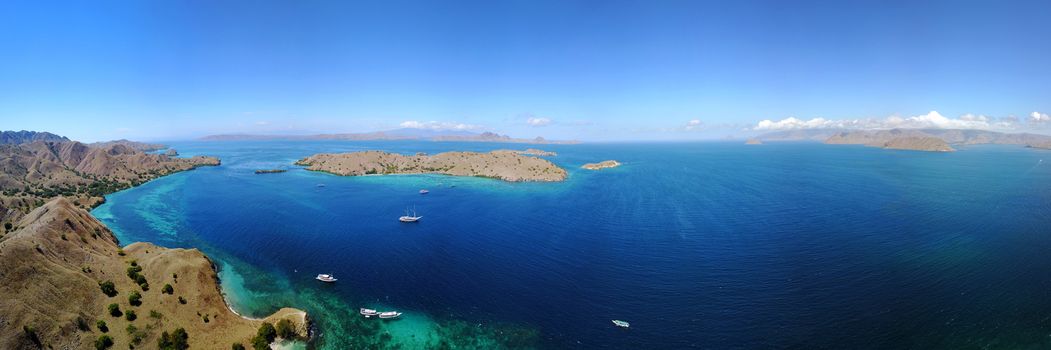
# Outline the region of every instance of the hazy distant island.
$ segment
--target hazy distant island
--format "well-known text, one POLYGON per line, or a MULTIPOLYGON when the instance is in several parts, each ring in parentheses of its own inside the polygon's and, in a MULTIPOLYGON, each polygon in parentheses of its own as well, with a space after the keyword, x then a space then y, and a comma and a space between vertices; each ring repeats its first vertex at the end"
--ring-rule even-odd
POLYGON ((282 173, 288 171, 284 169, 259 169, 254 171, 255 174, 269 174, 282 173))
POLYGON ((487 153, 467 152, 447 152, 434 155, 416 155, 410 156, 380 151, 329 154, 318 154, 296 161, 296 165, 306 166, 308 170, 320 171, 345 176, 353 176, 379 174, 441 174, 457 176, 472 176, 493 178, 513 182, 540 182, 563 181, 568 176, 566 171, 547 160, 507 151, 495 151, 487 153))
POLYGON ((230 310, 223 298, 212 262, 196 249, 169 249, 146 243, 135 243, 121 248, 111 230, 88 213, 87 208, 102 202, 102 196, 164 175, 205 165, 218 165, 220 160, 210 157, 174 158, 158 154, 147 154, 125 141, 87 145, 48 133, 4 132, 4 144, 0 145, 0 215, 3 224, 0 232, 0 295, 0 349, 55 348, 154 348, 159 347, 186 348, 228 347, 233 343, 264 346, 277 338, 300 339, 308 336, 309 322, 304 311, 285 308, 262 320, 242 318, 230 310))
POLYGON ((827 144, 854 144, 900 150, 912 150, 942 152, 954 151, 953 145, 999 144, 1020 145, 1041 149, 1041 145, 1051 145, 1051 136, 1025 133, 1007 133, 979 130, 937 129, 905 129, 871 130, 817 129, 810 130, 795 130, 774 132, 761 135, 756 138, 763 141, 821 141, 827 144))
POLYGON ((579 141, 572 141, 548 140, 542 137, 538 137, 530 139, 517 138, 490 132, 477 133, 465 131, 454 131, 405 128, 385 131, 362 133, 321 134, 307 135, 268 135, 234 134, 210 135, 199 139, 203 141, 257 141, 280 140, 332 140, 355 141, 382 140, 417 140, 434 141, 479 142, 521 143, 542 144, 572 144, 579 143, 579 141))
POLYGON ((497 150, 492 152, 511 152, 524 155, 539 156, 557 156, 556 152, 545 151, 533 148, 531 148, 524 150, 497 150))
POLYGON ((587 163, 582 166, 583 169, 592 170, 599 170, 601 169, 617 167, 622 164, 615 160, 607 160, 602 162, 594 163, 587 163))
POLYGON ((753 138, 749 138, 751 139, 746 140, 745 144, 748 145, 762 145, 763 143, 761 140, 753 138))

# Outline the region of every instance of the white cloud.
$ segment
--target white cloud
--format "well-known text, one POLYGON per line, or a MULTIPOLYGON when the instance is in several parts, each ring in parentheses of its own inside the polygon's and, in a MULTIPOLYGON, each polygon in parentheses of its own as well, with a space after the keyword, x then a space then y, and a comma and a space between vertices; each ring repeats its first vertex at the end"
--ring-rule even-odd
POLYGON ((816 118, 805 120, 791 117, 778 121, 762 120, 752 130, 766 130, 770 131, 779 130, 817 129, 881 129, 904 128, 975 129, 984 129, 1005 128, 1011 125, 1010 120, 1004 120, 994 123, 989 123, 992 119, 983 115, 966 114, 958 118, 947 118, 936 111, 932 111, 926 114, 910 117, 891 116, 884 118, 854 119, 833 120, 822 118, 816 118))
POLYGON ((552 122, 552 120, 548 118, 539 117, 541 118, 534 117, 530 117, 525 121, 531 126, 536 127, 540 127, 550 125, 552 122))
POLYGON ((470 124, 445 122, 431 121, 424 122, 416 121, 404 121, 398 125, 403 128, 439 130, 473 130, 481 128, 482 126, 470 124))
POLYGON ((1031 122, 1038 123, 1042 123, 1051 121, 1051 116, 1045 113, 1042 113, 1034 111, 1029 116, 1029 121, 1031 122))
POLYGON ((266 126, 270 124, 270 122, 268 121, 256 121, 254 124, 257 126, 266 126))
POLYGON ((694 120, 689 120, 686 124, 684 128, 688 131, 691 130, 698 129, 703 126, 703 122, 701 120, 697 119, 692 119, 694 120))

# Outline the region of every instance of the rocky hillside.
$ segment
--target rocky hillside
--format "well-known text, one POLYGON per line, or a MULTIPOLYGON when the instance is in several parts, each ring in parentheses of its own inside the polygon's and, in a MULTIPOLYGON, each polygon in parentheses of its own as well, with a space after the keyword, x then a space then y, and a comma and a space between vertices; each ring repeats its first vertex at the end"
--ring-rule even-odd
MULTIPOLYGON (((234 341, 247 344, 264 321, 241 318, 228 309, 219 290, 216 274, 211 262, 196 249, 168 249, 144 243, 136 243, 121 249, 111 231, 85 211, 64 198, 57 198, 33 210, 16 224, 20 228, 0 239, 0 325, 0 349, 91 349, 106 336, 117 350, 131 347, 156 348, 164 335, 186 334, 190 348, 229 348, 234 341)), ((305 312, 293 309, 282 309, 265 320, 276 324, 279 319, 289 319, 297 336, 306 336, 307 322, 305 312)))
POLYGON ((218 165, 220 160, 210 157, 175 158, 164 155, 148 154, 121 143, 102 147, 91 147, 75 141, 52 142, 48 141, 35 141, 16 145, 0 145, 0 222, 7 226, 32 209, 42 204, 49 199, 61 195, 67 197, 76 204, 86 208, 96 205, 103 200, 103 195, 136 185, 164 175, 205 165, 218 165))
POLYGON ((0 131, 0 145, 14 145, 33 142, 35 141, 58 142, 66 142, 70 141, 68 138, 50 133, 46 132, 42 132, 24 131, 0 131))
POLYGON ((549 161, 535 157, 525 156, 514 152, 498 151, 487 153, 465 152, 448 152, 430 156, 420 154, 413 156, 377 151, 367 151, 338 154, 318 154, 296 161, 297 165, 307 166, 309 170, 321 171, 346 176, 378 174, 416 174, 429 173, 459 176, 473 176, 494 178, 512 182, 529 181, 563 181, 567 176, 567 172, 549 161))
POLYGON ((890 141, 900 138, 910 138, 905 140, 900 140, 895 143, 908 149, 919 148, 929 148, 936 149, 931 140, 923 141, 923 145, 909 146, 907 141, 919 141, 915 138, 937 138, 950 145, 997 144, 1022 145, 1039 148, 1043 145, 1051 145, 1051 136, 1046 135, 1023 133, 1005 133, 981 130, 939 129, 901 129, 877 130, 811 129, 813 130, 795 130, 774 132, 761 135, 756 138, 763 141, 798 141, 802 140, 823 141, 828 144, 858 144, 876 147, 884 147, 890 141))

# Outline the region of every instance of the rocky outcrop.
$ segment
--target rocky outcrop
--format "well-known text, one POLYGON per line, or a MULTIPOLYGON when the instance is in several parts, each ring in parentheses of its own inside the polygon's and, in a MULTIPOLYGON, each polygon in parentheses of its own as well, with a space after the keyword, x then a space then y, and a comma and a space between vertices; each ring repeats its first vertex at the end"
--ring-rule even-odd
POLYGON ((617 167, 622 164, 615 160, 607 160, 602 162, 594 163, 587 163, 582 166, 583 169, 592 170, 599 170, 601 169, 617 167))
POLYGON ((431 156, 421 155, 410 156, 379 151, 366 151, 340 154, 318 154, 296 161, 297 165, 306 166, 308 170, 321 171, 344 176, 352 176, 378 174, 423 174, 427 173, 460 176, 488 177, 512 182, 535 181, 563 181, 567 176, 567 172, 549 161, 535 157, 524 156, 513 152, 493 152, 487 153, 465 152, 446 152, 431 156))
MULTIPOLYGON (((112 338, 116 348, 127 348, 132 345, 143 348, 154 348, 161 333, 181 328, 187 332, 191 348, 226 348, 234 341, 247 343, 264 321, 242 318, 229 310, 221 294, 211 260, 195 249, 169 249, 146 243, 135 243, 121 249, 112 232, 83 209, 61 196, 33 210, 16 224, 20 228, 0 239, 0 312, 0 349, 50 348, 61 349, 89 349, 103 333, 112 338), (139 268, 147 287, 131 278, 132 261, 139 268), (115 293, 105 294, 100 285, 111 281, 115 293), (112 316, 107 308, 111 303, 118 306, 121 316, 112 316), (142 298, 133 306, 129 297, 135 292, 142 298), (96 321, 104 322, 108 332, 101 331, 96 321), (131 320, 125 315, 132 310, 138 317, 131 320)), ((265 319, 271 323, 283 318, 292 321, 301 336, 306 336, 307 318, 303 310, 283 309, 265 319)))

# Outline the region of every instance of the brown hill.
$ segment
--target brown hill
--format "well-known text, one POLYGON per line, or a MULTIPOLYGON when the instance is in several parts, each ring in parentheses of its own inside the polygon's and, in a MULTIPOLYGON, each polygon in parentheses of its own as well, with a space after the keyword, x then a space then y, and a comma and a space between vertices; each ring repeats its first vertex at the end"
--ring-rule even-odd
MULTIPOLYGON (((0 240, 0 297, 0 349, 54 348, 59 349, 90 349, 102 334, 112 337, 117 349, 137 344, 144 348, 153 348, 162 332, 171 332, 177 328, 186 329, 192 348, 226 348, 233 342, 248 342, 263 321, 242 318, 228 309, 221 295, 212 263, 196 249, 168 249, 145 243, 135 243, 121 250, 109 229, 65 198, 56 198, 28 214, 17 224, 22 227, 0 240), (149 287, 145 288, 129 277, 128 267, 138 266, 149 287), (138 318, 112 316, 107 309, 108 304, 117 304, 122 315, 134 311, 138 318), (99 284, 108 281, 113 283, 116 294, 108 297, 99 284), (141 295, 141 303, 133 306, 129 298, 134 293, 141 295), (101 331, 96 321, 104 321, 108 332, 101 331), (172 286, 172 293, 164 293, 166 283, 172 286)), ((266 320, 289 319, 296 325, 300 336, 306 336, 306 313, 292 309, 282 309, 266 320)))

